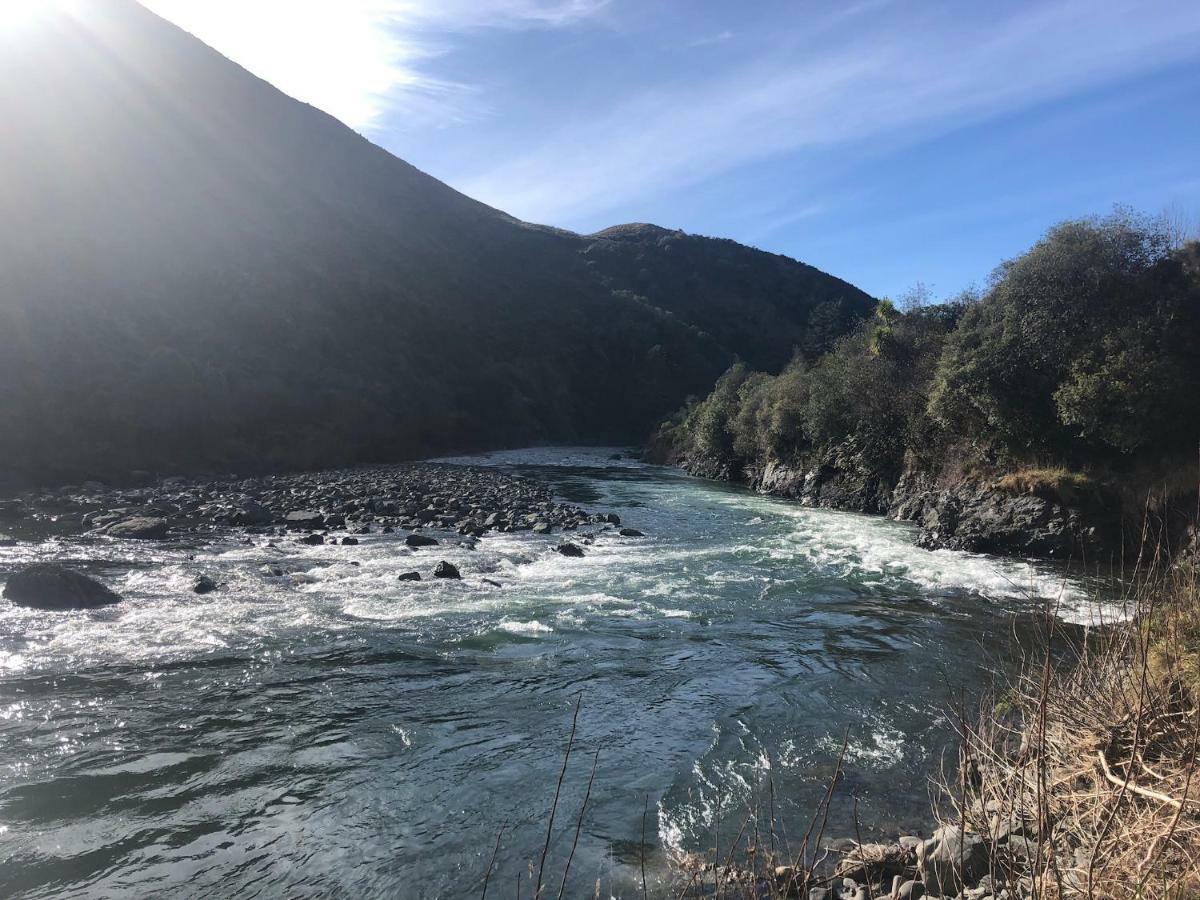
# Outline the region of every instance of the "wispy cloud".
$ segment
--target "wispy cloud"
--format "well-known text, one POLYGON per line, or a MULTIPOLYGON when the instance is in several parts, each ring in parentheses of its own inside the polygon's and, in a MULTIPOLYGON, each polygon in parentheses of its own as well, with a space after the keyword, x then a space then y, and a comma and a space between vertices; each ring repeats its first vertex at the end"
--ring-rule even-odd
POLYGON ((995 11, 966 20, 933 11, 918 15, 909 8, 875 16, 873 27, 860 19, 831 38, 828 22, 811 22, 809 37, 825 28, 819 39, 795 39, 709 76, 685 78, 645 87, 584 118, 574 116, 561 130, 542 136, 530 150, 467 172, 449 173, 449 181, 467 193, 527 219, 572 225, 646 197, 701 182, 720 173, 776 155, 849 144, 868 149, 872 142, 902 142, 1036 104, 1195 55, 1200 35, 1200 6, 1163 2, 1061 0, 1005 14, 995 11))
POLYGON ((731 40, 734 36, 734 32, 729 30, 725 30, 718 33, 698 38, 688 42, 688 47, 698 48, 710 46, 723 43, 731 40))
POLYGON ((147 7, 177 24, 290 95, 317 106, 357 128, 370 128, 388 109, 403 112, 407 121, 430 125, 463 118, 476 90, 473 85, 443 79, 431 74, 431 62, 450 50, 453 36, 477 29, 560 28, 597 16, 610 0, 305 0, 141 0, 147 7))

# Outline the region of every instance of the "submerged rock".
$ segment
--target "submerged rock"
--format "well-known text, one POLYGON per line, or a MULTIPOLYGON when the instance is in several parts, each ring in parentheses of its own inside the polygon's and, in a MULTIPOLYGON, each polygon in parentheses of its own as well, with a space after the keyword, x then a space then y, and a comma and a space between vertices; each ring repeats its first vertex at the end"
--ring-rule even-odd
POLYGON ((433 573, 434 578, 455 579, 461 579, 461 575, 457 567, 446 561, 440 561, 433 573))
POLYGON ((55 564, 38 564, 22 570, 10 576, 5 586, 4 596, 16 605, 47 610, 64 610, 96 608, 122 602, 120 596, 95 579, 55 564))
POLYGON ((643 532, 637 529, 626 527, 619 530, 619 535, 625 537, 643 537, 645 536, 643 532))

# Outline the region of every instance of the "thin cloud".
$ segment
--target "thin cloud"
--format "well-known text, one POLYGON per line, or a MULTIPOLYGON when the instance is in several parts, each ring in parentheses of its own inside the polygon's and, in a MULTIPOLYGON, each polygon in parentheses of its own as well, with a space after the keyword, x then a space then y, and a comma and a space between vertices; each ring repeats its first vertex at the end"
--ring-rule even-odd
POLYGON ((141 0, 151 10, 172 21, 290 95, 322 109, 354 127, 368 129, 387 111, 400 112, 410 125, 431 126, 471 118, 476 86, 440 79, 430 72, 432 62, 452 49, 452 36, 479 29, 562 28, 598 16, 609 0, 311 0, 303 3, 277 0, 141 0))
POLYGON ((726 42, 730 40, 734 37, 734 32, 726 30, 719 33, 699 38, 689 42, 688 46, 694 48, 700 48, 714 45, 726 42))
MULTIPOLYGON (((586 118, 575 117, 555 133, 541 136, 534 149, 473 172, 447 173, 449 182, 467 193, 523 218, 568 226, 591 220, 607 211, 698 182, 767 157, 838 145, 868 147, 875 141, 901 143, 1023 108, 1194 56, 1200 33, 1200 6, 1123 2, 1101 6, 1080 0, 1065 0, 1001 18, 994 14, 967 24, 943 15, 902 13, 830 39, 827 28, 817 41, 794 43, 703 79, 691 77, 641 90, 586 118)), ((816 22, 813 34, 828 24, 816 22)))

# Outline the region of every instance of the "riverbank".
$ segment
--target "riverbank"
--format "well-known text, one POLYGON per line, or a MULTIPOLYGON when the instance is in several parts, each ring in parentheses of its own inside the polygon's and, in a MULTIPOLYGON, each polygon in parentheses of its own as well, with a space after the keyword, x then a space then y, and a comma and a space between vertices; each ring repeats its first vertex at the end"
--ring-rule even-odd
POLYGON ((833 453, 804 465, 790 465, 777 461, 741 466, 683 454, 664 446, 649 451, 655 461, 677 466, 693 475, 741 484, 760 493, 796 501, 804 505, 882 515, 919 526, 918 544, 927 549, 948 549, 1010 556, 1067 559, 1105 568, 1118 568, 1131 527, 1124 524, 1121 501, 1116 492, 1100 483, 1052 470, 1026 469, 992 475, 973 473, 937 473, 914 468, 892 475, 871 470, 851 453, 833 453))
POLYGON ((621 524, 616 514, 588 512, 575 505, 556 501, 549 485, 497 469, 423 462, 235 479, 172 477, 129 488, 116 488, 97 482, 24 493, 0 500, 0 527, 8 541, 82 535, 154 540, 206 536, 231 527, 243 528, 250 534, 302 535, 315 543, 315 536, 336 541, 363 534, 448 529, 471 539, 488 534, 527 531, 544 534, 621 524))

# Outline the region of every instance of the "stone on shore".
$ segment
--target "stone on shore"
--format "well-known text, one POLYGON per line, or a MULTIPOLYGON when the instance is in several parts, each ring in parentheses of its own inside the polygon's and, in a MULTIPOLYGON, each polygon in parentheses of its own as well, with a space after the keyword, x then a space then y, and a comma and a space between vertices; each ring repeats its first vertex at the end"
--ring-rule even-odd
POLYGON ((111 537, 149 540, 163 538, 168 534, 169 524, 167 520, 161 517, 135 516, 117 522, 107 527, 104 532, 111 537))
POLYGON ((917 866, 923 881, 931 893, 952 896, 956 894, 966 885, 973 884, 987 872, 989 862, 987 844, 981 835, 964 832, 960 826, 948 825, 940 828, 917 848, 917 866))
POLYGON ((90 609, 119 603, 122 598, 95 579, 54 564, 38 564, 26 568, 10 576, 5 586, 4 596, 16 605, 47 610, 90 609))
POLYGON ((288 512, 284 520, 285 524, 290 528, 301 529, 311 529, 324 527, 325 523, 325 518, 322 513, 306 510, 288 512))

